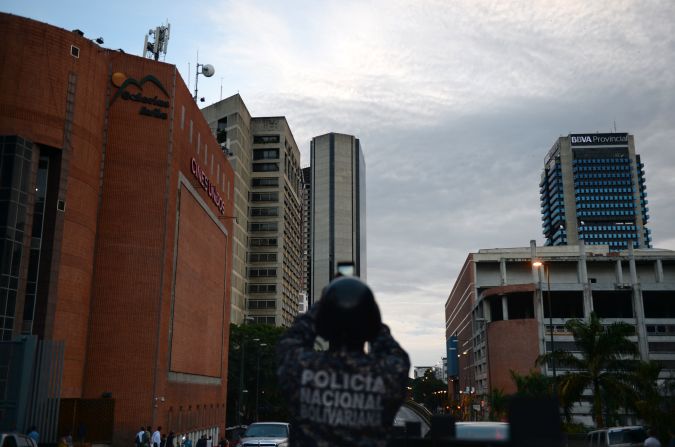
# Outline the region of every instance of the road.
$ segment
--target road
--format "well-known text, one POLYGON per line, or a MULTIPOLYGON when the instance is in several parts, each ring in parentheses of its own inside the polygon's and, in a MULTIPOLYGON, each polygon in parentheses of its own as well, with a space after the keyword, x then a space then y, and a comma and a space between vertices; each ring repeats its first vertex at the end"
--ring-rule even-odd
POLYGON ((395 417, 394 424, 396 426, 405 426, 405 422, 419 422, 421 425, 421 435, 424 437, 430 428, 428 422, 421 416, 410 408, 405 404, 401 406, 401 407, 395 417))

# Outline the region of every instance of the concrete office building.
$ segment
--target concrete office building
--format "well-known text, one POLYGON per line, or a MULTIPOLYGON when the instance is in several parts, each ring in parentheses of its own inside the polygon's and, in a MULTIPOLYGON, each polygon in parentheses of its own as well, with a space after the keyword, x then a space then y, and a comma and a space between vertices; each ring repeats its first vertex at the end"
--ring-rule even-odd
POLYGON ((575 245, 582 241, 587 245, 608 245, 611 250, 626 249, 629 245, 635 248, 649 248, 651 240, 650 230, 645 227, 649 218, 647 205, 644 166, 635 150, 634 137, 626 133, 606 134, 572 134, 558 139, 546 155, 545 164, 540 183, 541 207, 545 245, 575 245))
POLYGON ((353 262, 356 274, 366 281, 366 215, 365 162, 359 139, 350 135, 330 133, 312 138, 311 147, 311 257, 311 303, 320 298, 322 289, 333 279, 338 262, 353 262))
POLYGON ((251 177, 251 116, 240 95, 236 94, 208 107, 202 109, 202 113, 209 124, 217 140, 228 159, 234 172, 234 210, 233 215, 229 217, 234 223, 231 280, 231 322, 235 324, 241 324, 245 321, 246 311, 246 292, 247 270, 249 204, 251 177))
MULTIPOLYGON (((555 349, 575 350, 573 338, 563 325, 570 318, 587 318, 593 310, 604 322, 624 321, 636 327, 635 335, 631 337, 638 347, 641 359, 658 361, 663 367, 662 377, 675 378, 675 252, 661 249, 632 249, 616 252, 605 246, 582 246, 531 247, 480 250, 469 254, 445 305, 446 337, 448 356, 449 392, 457 398, 460 391, 474 388, 477 395, 483 397, 492 389, 501 389, 508 394, 516 390, 509 373, 511 369, 524 375, 534 368, 536 356, 551 351, 551 329, 553 333, 555 349), (542 261, 543 267, 532 267, 533 260, 542 261), (550 277, 550 290, 548 285, 546 272, 550 277), (549 289, 551 304, 549 308, 548 295, 549 289)), ((578 406, 575 410, 579 415, 588 411, 578 406)), ((557 374, 563 374, 565 370, 558 367, 557 374)), ((551 375, 552 371, 544 367, 544 372, 551 375)))
POLYGON ((222 146, 226 149, 235 172, 235 209, 236 225, 233 270, 233 323, 240 324, 245 321, 289 327, 297 313, 301 290, 302 248, 301 225, 301 186, 300 153, 285 117, 252 117, 238 94, 202 109, 203 113, 222 146))
POLYGON ((302 168, 302 191, 301 195, 302 201, 302 235, 303 247, 302 270, 301 286, 303 298, 306 302, 305 310, 312 304, 309 300, 311 293, 311 215, 311 167, 302 168))
POLYGON ((232 220, 224 217, 233 214, 233 172, 175 66, 104 48, 78 33, 8 14, 0 14, 0 281, 0 430, 17 429, 23 431, 35 423, 45 444, 54 443, 68 431, 86 443, 127 445, 141 424, 159 425, 181 433, 217 436, 224 433, 229 331, 232 220))

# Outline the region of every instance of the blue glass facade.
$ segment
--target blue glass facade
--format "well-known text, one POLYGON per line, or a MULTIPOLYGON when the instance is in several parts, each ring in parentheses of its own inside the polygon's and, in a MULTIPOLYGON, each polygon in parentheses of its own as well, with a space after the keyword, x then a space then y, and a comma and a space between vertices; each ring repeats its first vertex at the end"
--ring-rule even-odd
POLYGON ((644 167, 638 155, 631 157, 626 133, 626 139, 626 143, 615 147, 576 147, 570 143, 570 137, 562 137, 548 155, 540 186, 543 233, 546 239, 545 245, 560 245, 575 244, 582 239, 586 245, 607 245, 613 250, 627 249, 631 245, 636 248, 651 247, 651 233, 645 226, 649 218, 646 194, 644 167), (565 203, 566 194, 574 195, 574 209, 567 209, 565 203), (568 233, 575 235, 569 239, 568 233), (573 225, 575 231, 569 231, 573 225))

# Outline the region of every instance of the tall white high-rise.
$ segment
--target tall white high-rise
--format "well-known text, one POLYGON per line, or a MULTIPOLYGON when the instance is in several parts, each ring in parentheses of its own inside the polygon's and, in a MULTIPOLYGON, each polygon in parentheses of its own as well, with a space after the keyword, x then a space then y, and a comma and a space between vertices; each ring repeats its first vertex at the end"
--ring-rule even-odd
POLYGON ((311 303, 320 298, 322 290, 334 277, 339 262, 353 262, 355 269, 355 274, 365 280, 366 276, 366 212, 365 163, 359 140, 353 136, 336 133, 330 133, 312 138, 311 146, 311 263, 311 303))

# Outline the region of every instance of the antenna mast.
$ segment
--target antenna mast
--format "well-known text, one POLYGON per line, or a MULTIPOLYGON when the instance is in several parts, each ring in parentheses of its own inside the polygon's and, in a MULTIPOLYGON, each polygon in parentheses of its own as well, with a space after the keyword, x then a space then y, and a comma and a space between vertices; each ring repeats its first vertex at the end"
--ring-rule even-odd
POLYGON ((164 55, 164 60, 165 60, 170 34, 170 25, 167 20, 166 25, 161 25, 153 29, 150 29, 144 40, 143 57, 158 60, 160 53, 164 55), (149 39, 154 36, 154 42, 150 42, 149 39))

